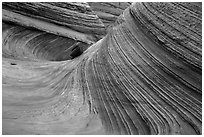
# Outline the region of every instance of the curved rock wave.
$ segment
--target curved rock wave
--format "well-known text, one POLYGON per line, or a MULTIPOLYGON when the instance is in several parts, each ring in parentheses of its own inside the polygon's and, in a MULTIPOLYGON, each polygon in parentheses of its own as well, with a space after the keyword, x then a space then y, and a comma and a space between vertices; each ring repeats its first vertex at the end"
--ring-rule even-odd
POLYGON ((93 12, 90 8, 86 3, 21 3, 17 2, 15 3, 3 3, 3 56, 16 59, 32 59, 36 60, 40 59, 54 61, 58 61, 72 59, 76 57, 85 51, 90 45, 94 43, 102 37, 105 33, 105 29, 104 25, 97 16, 93 12), (19 25, 16 25, 11 22, 13 22, 19 25))
POLYGON ((78 47, 81 52, 85 51, 85 50, 91 45, 84 42, 78 41, 71 38, 64 37, 55 35, 41 31, 34 29, 27 29, 27 28, 16 25, 11 25, 3 23, 3 57, 8 58, 22 60, 30 60, 37 61, 41 60, 58 61, 69 60, 73 58, 71 55, 73 54, 74 48, 78 47))
POLYGON ((105 34, 105 29, 104 25, 98 17, 90 8, 86 3, 66 3, 58 2, 60 3, 53 2, 55 3, 31 2, 16 2, 10 3, 5 1, 2 5, 3 9, 3 20, 6 21, 14 22, 21 25, 25 26, 32 27, 51 33, 71 38, 82 41, 88 43, 93 43, 100 39, 100 36, 105 34))
MULTIPOLYGON (((200 3, 134 3, 122 13, 112 28, 105 37, 90 47, 80 56, 72 60, 56 62, 46 61, 40 60, 47 55, 37 56, 37 61, 18 60, 16 65, 9 65, 14 59, 3 56, 3 134, 202 134, 202 54, 201 9, 200 3)), ((8 30, 4 37, 9 37, 8 32, 13 33, 17 31, 15 35, 7 39, 6 43, 13 42, 17 43, 17 47, 10 47, 9 52, 14 51, 18 51, 18 55, 20 55, 18 48, 21 42, 16 42, 24 33, 18 34, 20 27, 12 27, 8 25, 3 30, 8 30)), ((50 34, 45 41, 51 42, 55 41, 50 34)), ((50 50, 38 49, 39 54, 50 50)), ((38 34, 33 30, 30 36, 38 34)), ((34 43, 29 46, 36 46, 34 43)), ((41 31, 38 35, 43 35, 41 31)))

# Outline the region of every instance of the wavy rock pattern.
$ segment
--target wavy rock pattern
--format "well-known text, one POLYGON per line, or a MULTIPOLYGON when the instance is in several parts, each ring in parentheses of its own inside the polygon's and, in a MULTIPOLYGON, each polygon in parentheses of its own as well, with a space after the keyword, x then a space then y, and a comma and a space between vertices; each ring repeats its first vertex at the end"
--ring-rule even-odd
POLYGON ((38 3, 40 2, 32 3, 15 2, 11 3, 6 2, 2 4, 3 6, 3 20, 15 22, 22 25, 30 27, 34 27, 41 30, 62 36, 68 37, 85 42, 90 43, 96 42, 101 37, 99 36, 105 34, 105 31, 103 23, 99 20, 98 16, 95 15, 91 10, 89 6, 85 3, 61 3, 63 2, 58 3, 54 2, 55 3, 38 3))
MULTIPOLYGON (((22 28, 3 24, 3 115, 3 134, 202 134, 202 58, 202 34, 201 3, 134 3, 120 15, 113 27, 105 37, 90 47, 80 56, 72 60, 56 62, 43 60, 43 59, 52 58, 41 54, 49 51, 45 49, 34 49, 29 52, 35 54, 36 61, 30 54, 24 55, 23 49, 32 46, 38 45, 38 40, 36 43, 30 42, 25 42, 23 34, 30 38, 44 35, 35 30, 29 31, 30 36, 25 33, 17 35, 22 28), (30 61, 21 59, 20 55, 27 57, 30 61), (11 43, 16 43, 15 47, 10 47, 11 43)), ((51 35, 45 36, 46 40, 55 46, 54 38, 51 35)), ((64 37, 64 41, 69 40, 64 37)))
POLYGON ((58 36, 52 34, 37 30, 33 29, 27 29, 23 27, 16 25, 3 24, 3 57, 8 58, 22 60, 30 60, 37 61, 42 60, 59 61, 71 59, 74 48, 79 47, 82 52, 86 50, 90 45, 90 44, 69 38, 58 36))
POLYGON ((25 59, 32 59, 36 60, 41 59, 46 60, 57 61, 71 59, 75 48, 78 47, 81 52, 85 51, 90 45, 94 43, 102 37, 105 33, 105 29, 104 25, 100 20, 91 10, 89 6, 85 3, 21 3, 18 2, 14 3, 3 3, 3 19, 5 22, 3 25, 3 39, 6 39, 3 42, 3 56, 11 58, 25 59), (12 26, 11 22, 14 22, 23 26, 13 25, 12 26), (19 40, 22 36, 24 39, 19 40), (33 29, 36 28, 36 30, 33 29))
POLYGON ((88 3, 93 10, 95 12, 105 25, 107 29, 111 27, 114 23, 115 21, 122 13, 127 7, 131 5, 131 3, 129 2, 88 2, 88 3))

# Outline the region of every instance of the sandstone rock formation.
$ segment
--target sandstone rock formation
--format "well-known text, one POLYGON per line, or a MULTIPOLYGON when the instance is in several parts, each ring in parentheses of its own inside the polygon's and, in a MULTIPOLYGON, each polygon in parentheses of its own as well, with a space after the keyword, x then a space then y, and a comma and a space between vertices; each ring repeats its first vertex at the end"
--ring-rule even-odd
POLYGON ((98 16, 102 21, 104 24, 107 30, 109 29, 107 28, 111 28, 115 21, 122 13, 127 7, 131 5, 131 3, 129 2, 88 2, 88 3, 93 10, 98 16))
POLYGON ((2 43, 3 61, 2 68, 3 75, 2 79, 3 83, 2 90, 3 100, 2 110, 2 128, 3 134, 179 134, 202 134, 202 26, 202 7, 201 3, 133 3, 119 16, 113 26, 105 36, 105 26, 86 3, 3 3, 3 34, 2 43), (71 50, 80 48, 84 48, 83 53, 70 60, 71 50), (69 58, 63 56, 68 54, 69 58), (95 24, 92 28, 90 24, 95 24), (66 48, 66 44, 71 46, 66 48), (105 38, 100 39, 101 35, 105 38))

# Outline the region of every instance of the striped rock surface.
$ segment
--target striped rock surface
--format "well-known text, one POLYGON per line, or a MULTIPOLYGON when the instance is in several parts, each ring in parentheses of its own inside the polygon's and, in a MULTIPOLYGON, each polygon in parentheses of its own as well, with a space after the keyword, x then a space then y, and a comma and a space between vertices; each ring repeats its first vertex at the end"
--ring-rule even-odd
MULTIPOLYGON (((202 40, 201 23, 202 7, 201 3, 134 3, 129 7, 119 17, 112 28, 106 36, 90 47, 80 56, 71 60, 61 61, 56 62, 43 60, 45 55, 39 55, 32 58, 30 53, 24 61, 21 57, 15 57, 19 46, 26 41, 24 37, 18 35, 22 28, 11 25, 3 25, 3 44, 6 43, 8 48, 3 48, 3 85, 2 89, 3 93, 3 116, 2 122, 3 134, 202 134, 202 40), (10 53, 11 55, 4 55, 5 51, 10 53), (13 58, 7 56, 15 55, 13 58), (14 43, 14 47, 10 47, 14 43)), ((36 30, 29 30, 29 38, 36 37, 36 30)), ((55 38, 46 36, 45 41, 53 42, 55 38)), ((24 56, 22 48, 17 54, 24 56)), ((39 44, 30 42, 29 46, 34 46, 39 44)), ((46 54, 49 52, 45 49, 41 50, 46 54)))
POLYGON ((3 20, 8 21, 14 22, 20 24, 24 26, 33 27, 44 31, 62 36, 68 37, 85 42, 90 43, 97 42, 95 41, 99 40, 100 35, 105 34, 104 25, 99 19, 97 15, 93 13, 90 7, 87 3, 65 3, 59 2, 61 3, 55 2, 51 3, 51 2, 47 3, 31 2, 4 2, 2 5, 3 9, 2 14, 3 12, 3 20))
POLYGON ((105 25, 105 26, 108 31, 108 28, 112 27, 112 23, 113 25, 118 16, 122 14, 122 13, 127 7, 131 5, 131 2, 88 2, 88 3, 93 11, 94 11, 105 25))
POLYGON ((89 46, 99 40, 103 36, 105 35, 105 26, 101 21, 96 14, 94 14, 87 3, 19 3, 21 2, 8 3, 4 2, 3 7, 3 57, 24 60, 39 60, 46 60, 57 61, 71 59, 75 48, 78 47, 81 52, 85 51, 89 46), (18 24, 16 25, 10 22, 18 24))

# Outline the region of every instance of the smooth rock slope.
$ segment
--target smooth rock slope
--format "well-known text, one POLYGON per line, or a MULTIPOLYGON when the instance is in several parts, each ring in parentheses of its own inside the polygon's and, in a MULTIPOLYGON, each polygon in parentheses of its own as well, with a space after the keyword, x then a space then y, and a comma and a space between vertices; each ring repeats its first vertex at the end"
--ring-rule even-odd
MULTIPOLYGON (((73 39, 72 34, 65 36, 63 32, 57 36, 49 28, 39 27, 18 21, 27 17, 48 22, 60 22, 61 18, 49 17, 38 18, 39 9, 44 3, 25 4, 24 6, 18 9, 18 4, 8 3, 3 3, 3 38, 2 91, 3 98, 2 127, 3 134, 141 134, 139 135, 148 134, 202 134, 202 28, 202 7, 201 3, 134 3, 125 10, 118 18, 106 36, 91 46, 80 55, 72 59, 65 58, 60 62, 57 58, 64 58, 59 55, 67 51, 63 43, 80 44, 84 47, 84 43, 89 44, 95 40, 81 38, 79 34, 78 43, 73 39), (38 30, 29 28, 31 27, 39 28, 38 30), (28 13, 24 11, 34 9, 28 13), (14 18, 14 14, 21 14, 14 18), (12 22, 20 24, 21 26, 11 23, 12 22), (53 48, 60 51, 51 50, 53 48), (29 8, 32 4, 33 8, 29 8)), ((85 35, 97 35, 100 30, 89 29, 91 30, 83 30, 85 35)), ((50 2, 49 8, 44 11, 51 10, 55 11, 56 7, 52 7, 50 2)), ((68 25, 71 20, 69 18, 63 17, 62 23, 65 19, 68 25)), ((73 27, 71 30, 82 33, 73 27)), ((75 8, 68 9, 72 12, 75 12, 75 8)), ((63 25, 63 30, 70 27, 63 25)), ((73 18, 78 18, 78 13, 73 18)), ((63 5, 54 4, 60 7, 63 5)), ((82 20, 82 24, 87 22, 82 20)))

